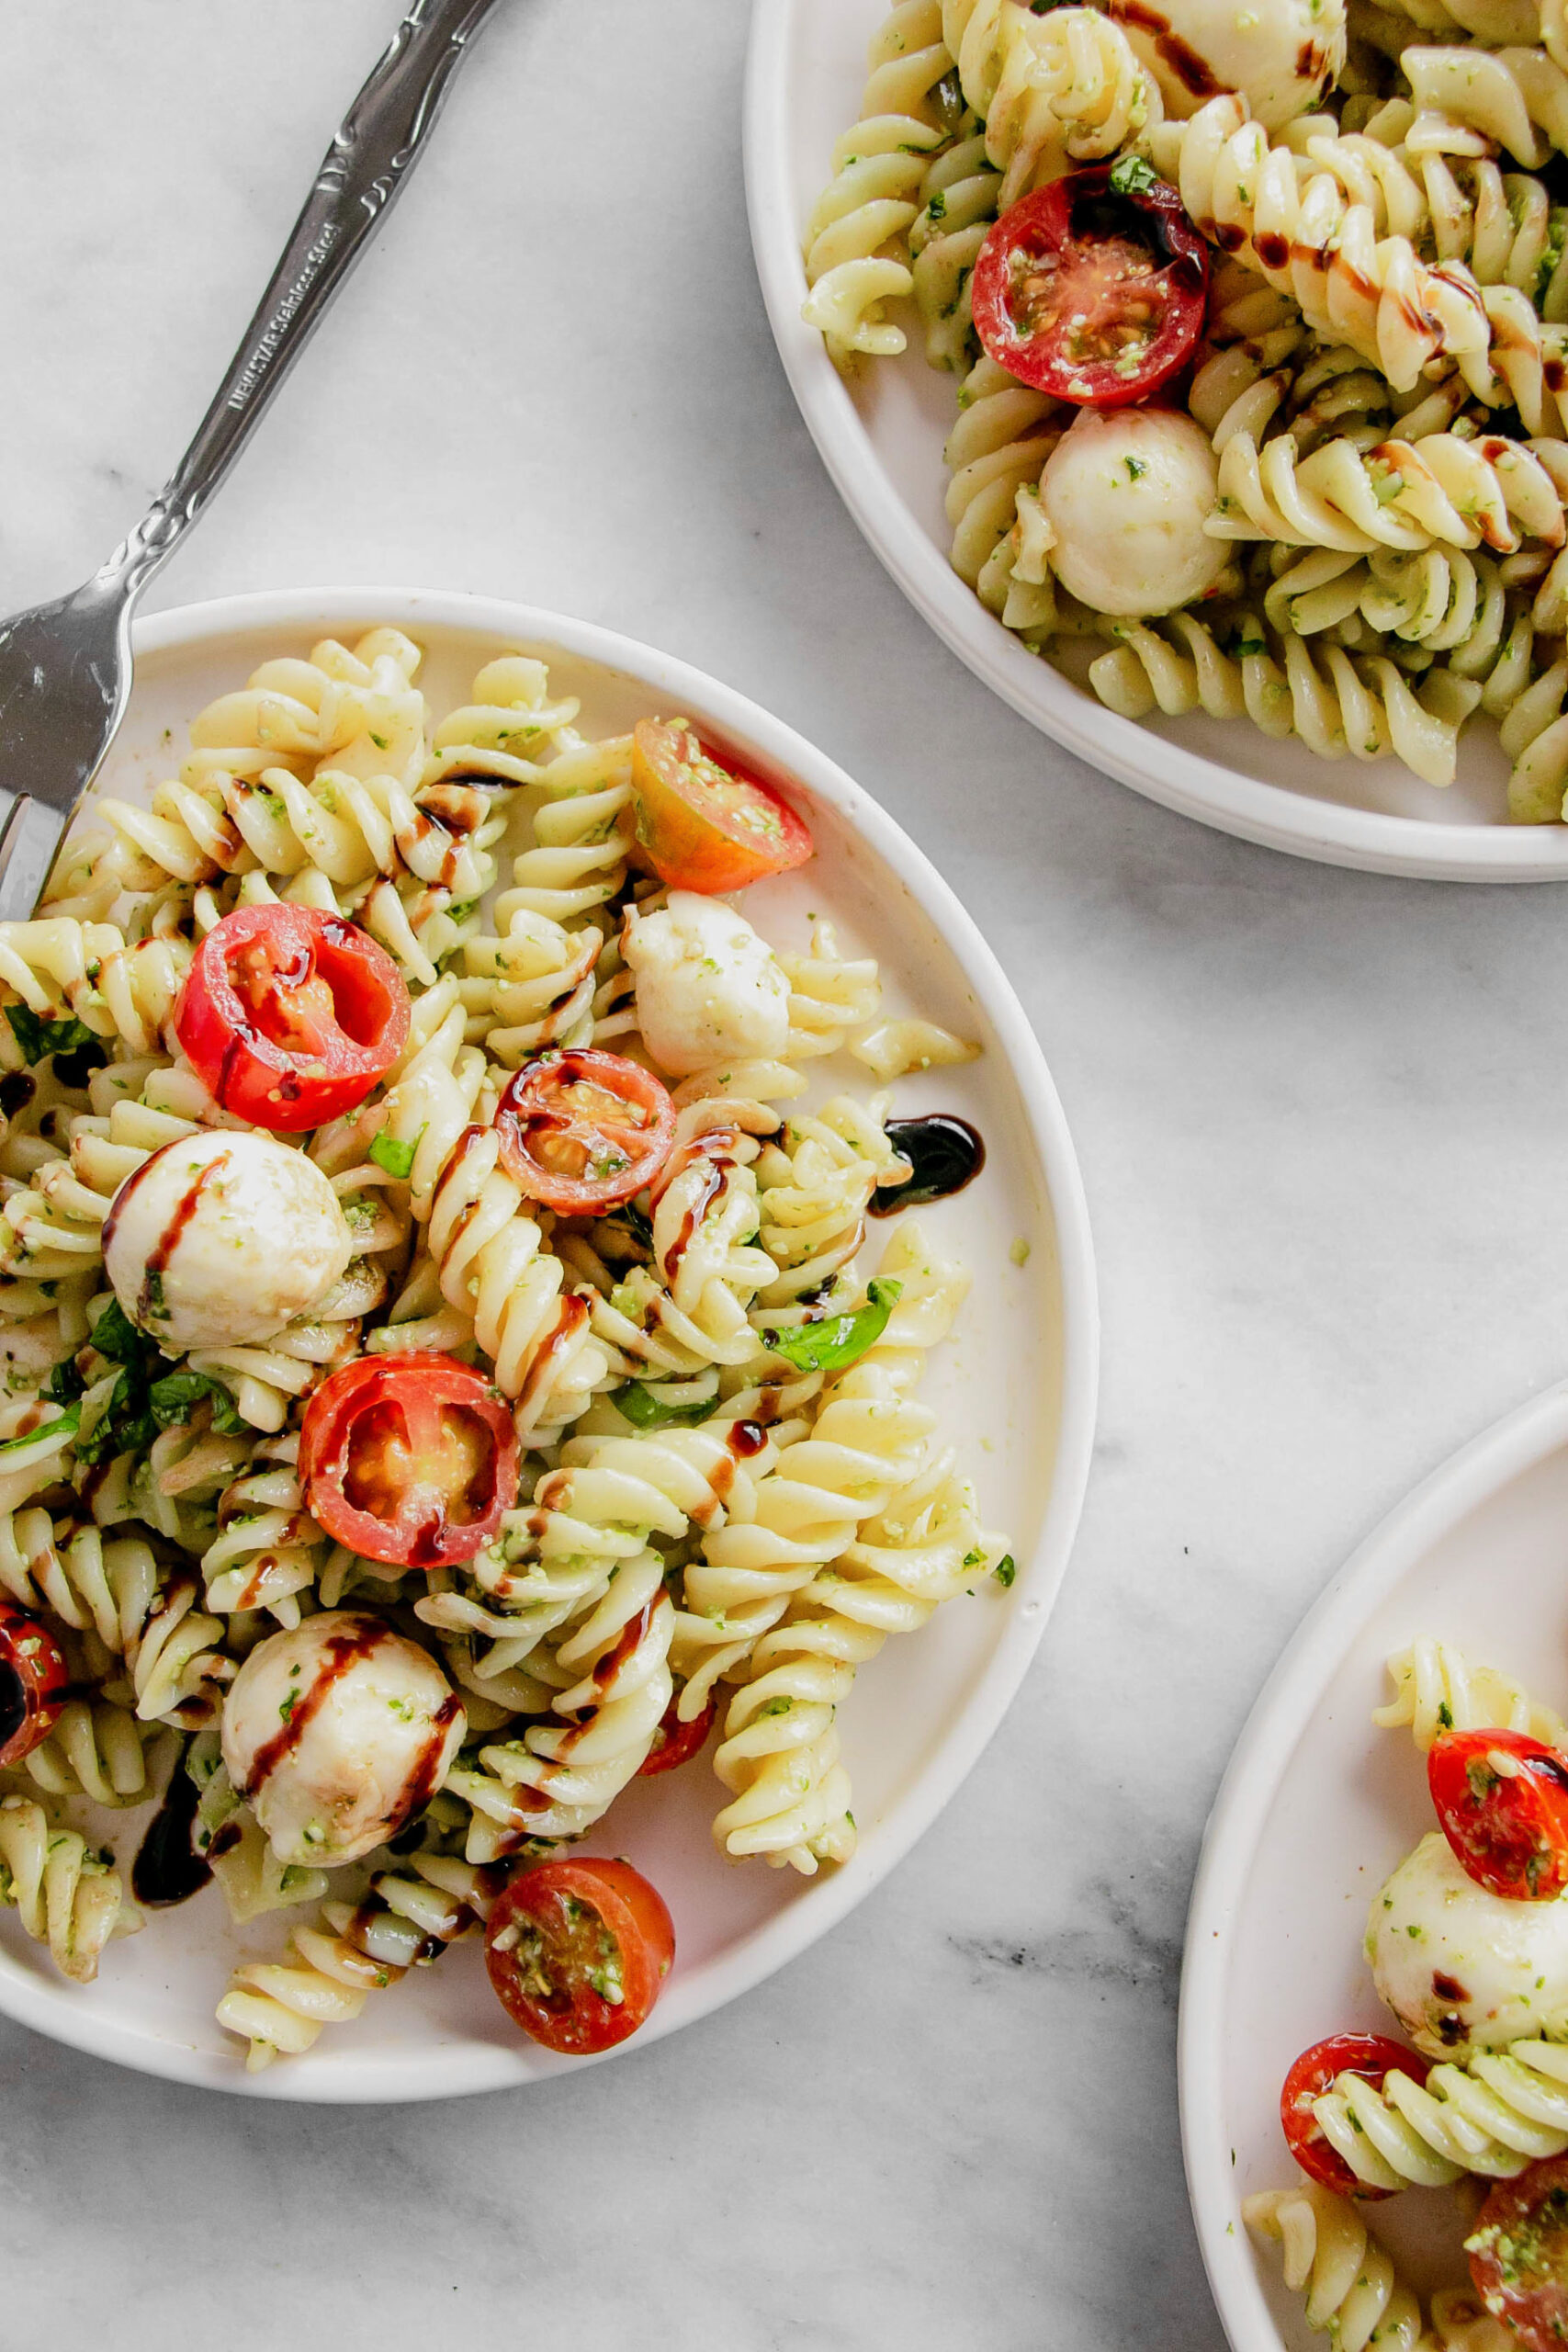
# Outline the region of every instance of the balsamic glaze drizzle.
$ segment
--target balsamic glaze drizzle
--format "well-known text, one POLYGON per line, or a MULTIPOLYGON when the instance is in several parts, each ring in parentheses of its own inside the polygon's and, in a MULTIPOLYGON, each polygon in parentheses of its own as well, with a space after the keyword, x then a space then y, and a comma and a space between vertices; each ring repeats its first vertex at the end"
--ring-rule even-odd
POLYGON ((985 1163, 985 1145, 976 1128, 954 1114, 936 1113, 913 1119, 888 1121, 886 1132, 894 1148, 911 1164, 912 1175, 905 1184, 877 1187, 868 1206, 872 1216, 888 1216, 948 1196, 963 1189, 981 1172, 985 1163))
POLYGON ((186 1768, 185 1750, 182 1747, 160 1808, 149 1826, 133 1865, 131 1885, 136 1901, 151 1907, 167 1907, 188 1900, 205 1886, 212 1875, 209 1861, 195 1850, 193 1838, 199 1792, 186 1768))

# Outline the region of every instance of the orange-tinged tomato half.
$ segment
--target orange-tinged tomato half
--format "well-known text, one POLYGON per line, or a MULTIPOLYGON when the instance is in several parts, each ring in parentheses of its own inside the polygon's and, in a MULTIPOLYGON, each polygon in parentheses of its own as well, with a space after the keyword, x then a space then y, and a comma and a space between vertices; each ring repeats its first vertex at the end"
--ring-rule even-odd
POLYGON ((588 2055, 609 2049, 636 2032, 652 2009, 674 1959, 675 1937, 669 1909, 652 1884, 624 1860, 585 1856, 553 1859, 522 1870, 505 1886, 491 1911, 486 1932, 486 1962, 493 1988, 513 2019, 532 2039, 565 2055, 588 2055))
POLYGON ((634 1197, 658 1175, 669 1156, 675 1131, 675 1110, 667 1091, 655 1075, 621 1056, 595 1048, 549 1048, 522 1067, 502 1095, 495 1120, 503 1165, 528 1197, 562 1214, 599 1216, 634 1197))
POLYGON ((654 872, 670 887, 716 896, 804 864, 813 854, 813 840, 806 824, 784 797, 771 787, 725 763, 684 719, 639 721, 635 729, 632 779, 638 843, 654 872))

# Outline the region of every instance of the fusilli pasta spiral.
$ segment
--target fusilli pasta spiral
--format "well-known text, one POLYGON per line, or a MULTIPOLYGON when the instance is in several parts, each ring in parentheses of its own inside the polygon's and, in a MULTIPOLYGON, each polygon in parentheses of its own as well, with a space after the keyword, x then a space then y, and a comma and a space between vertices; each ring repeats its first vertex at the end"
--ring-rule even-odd
POLYGON ((42 1805, 23 1796, 0 1796, 0 1901, 15 1908, 28 1937, 46 1944, 59 1971, 73 1983, 89 1983, 96 1976, 100 1955, 112 1936, 132 1932, 143 1924, 141 1914, 125 1901, 118 1873, 76 1831, 51 1827, 42 1805))
POLYGON ((1296 2188, 1250 2196, 1242 2202, 1247 2226, 1280 2245, 1287 2287, 1304 2293, 1308 2325, 1330 2335, 1337 2352, 1362 2352, 1374 2343, 1381 2352, 1418 2352, 1424 2334, 1420 2307, 1413 2291, 1399 2279, 1389 2255, 1367 2230, 1355 2205, 1316 2184, 1305 2181, 1296 2188))

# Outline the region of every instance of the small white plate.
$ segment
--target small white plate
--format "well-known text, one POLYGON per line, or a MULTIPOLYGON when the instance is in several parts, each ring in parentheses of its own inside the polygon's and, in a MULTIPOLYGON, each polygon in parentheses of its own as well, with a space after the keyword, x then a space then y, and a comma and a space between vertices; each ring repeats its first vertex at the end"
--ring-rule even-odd
MULTIPOLYGON (((1098 1327, 1090 1238, 1079 1172, 1058 1100, 1036 1040, 990 948, 945 884, 882 808, 809 744, 744 697, 683 664, 606 630, 541 611, 457 594, 330 588, 250 595, 162 615, 138 627, 136 691, 103 783, 137 797, 177 765, 191 717, 268 657, 390 622, 427 650, 421 679, 436 716, 468 699, 475 669, 502 649, 547 658, 556 687, 582 696, 584 731, 615 733, 649 712, 685 713, 786 787, 809 816, 819 853, 806 868, 750 893, 747 907, 778 944, 807 944, 810 912, 832 919, 847 951, 877 956, 893 1011, 918 1010, 985 1046, 977 1063, 899 1081, 898 1113, 942 1107, 973 1120, 987 1146, 985 1171, 964 1193, 919 1214, 973 1268, 974 1286, 954 1336, 934 1357, 923 1388, 976 1476, 986 1521, 1014 1536, 1017 1581, 952 1603, 916 1638, 893 1642, 863 1672, 840 1723, 862 1838, 853 1860, 812 1880, 719 1858, 709 1827, 724 1794, 707 1759, 627 1790, 587 1849, 627 1854, 660 1888, 677 1922, 677 1965, 641 2041, 693 2021, 760 1981, 840 1919, 908 1849, 964 1778, 1006 1710, 1035 1650, 1066 1566, 1087 1479, 1096 1400, 1098 1327), (1016 1236, 1031 1244, 1021 1267, 1009 1254, 1016 1236)), ((251 2076, 212 2015, 238 1951, 279 1957, 293 1914, 234 1931, 214 1887, 107 1951, 97 1983, 83 1990, 64 1984, 11 1914, 0 1912, 0 2009, 65 2042, 152 2073, 262 2097, 350 2102, 444 2097, 546 2077, 569 2064, 523 2041, 494 2000, 471 1942, 369 2001, 357 2021, 326 2030, 312 2052, 251 2076)), ((871 1079, 845 1058, 835 1083, 868 1094, 871 1079)), ((129 1862, 143 1815, 117 1841, 129 1862)))
POLYGON ((1241 720, 1123 720, 1009 633, 949 567, 942 448, 955 416, 954 379, 927 367, 915 329, 900 359, 867 361, 852 390, 833 367, 820 335, 803 322, 802 232, 829 172, 834 141, 859 119, 867 42, 886 12, 885 0, 755 0, 744 106, 746 185, 756 262, 773 334, 804 419, 851 514, 900 587, 961 661, 1024 718, 1084 760, 1171 808, 1263 845, 1351 867, 1444 880, 1520 881, 1568 878, 1568 830, 1510 826, 1505 820, 1507 763, 1491 727, 1473 726, 1461 741, 1459 780, 1446 791, 1423 784, 1395 761, 1320 760, 1294 739, 1277 743, 1241 720))
MULTIPOLYGON (((1568 1383, 1525 1405, 1461 1452, 1402 1503, 1357 1553, 1299 1629, 1257 1702, 1226 1771, 1206 1832, 1189 1917, 1179 2032, 1182 2132, 1188 2182, 1208 2276, 1234 2352, 1303 2352, 1318 2343, 1280 2279, 1277 2248, 1254 2245, 1241 2222, 1243 2197, 1297 2178, 1279 2126, 1279 2090, 1292 2060, 1315 2040, 1344 2030, 1393 2031, 1360 1952, 1368 1910, 1384 1877, 1434 1824, 1422 1762, 1409 1733, 1377 1728, 1370 1718, 1389 1695, 1384 1659, 1422 1634, 1456 1645, 1472 1662, 1504 1668, 1549 1705, 1568 1703, 1568 1383)), ((1455 2193, 1415 2190, 1368 2208, 1368 2222, 1419 2290, 1464 2280, 1464 2217, 1455 2193)))

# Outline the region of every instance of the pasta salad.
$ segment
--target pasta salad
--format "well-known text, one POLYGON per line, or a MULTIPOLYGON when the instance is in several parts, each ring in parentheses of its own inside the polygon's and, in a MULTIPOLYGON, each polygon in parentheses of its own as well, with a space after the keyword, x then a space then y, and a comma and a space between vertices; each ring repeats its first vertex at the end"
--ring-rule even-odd
POLYGON ((1568 1724, 1506 1675, 1427 1638, 1389 1659, 1393 1695, 1375 1721, 1410 1734, 1424 1762, 1436 1823, 1373 1896, 1363 1945, 1375 1988, 1404 2039, 1359 2032, 1335 2034, 1303 2052, 1288 2071, 1280 2098, 1282 2133, 1302 2172, 1296 2186, 1244 2199, 1247 2225, 1281 2247, 1288 2284, 1305 2292, 1307 2318, 1349 2352, 1372 2344, 1458 2352, 1555 2352, 1568 2334, 1568 1724), (1362 2218, 1366 2206, 1402 2190, 1455 2188, 1470 2192, 1464 2244, 1472 2286, 1438 2290, 1426 2332, 1419 2303, 1362 2218))
POLYGON ((110 1939, 217 1878, 235 1921, 294 1912, 276 1960, 239 1965, 218 2014, 259 2067, 357 2014, 368 1995, 482 1927, 491 1981, 525 2032, 570 2053, 612 2047, 647 2018, 674 1954, 669 1910, 632 1865, 579 1849, 632 1777, 687 1768, 712 1741, 720 1851, 811 1874, 852 1852, 856 1830, 835 1721, 862 1666, 952 1596, 1013 1575, 917 1384, 964 1298, 966 1273, 904 1207, 956 1191, 984 1162, 980 1136, 956 1117, 891 1118, 891 1081, 978 1050, 928 1022, 884 1018, 877 971, 818 923, 807 953, 771 945, 733 897, 814 854, 801 814, 677 715, 594 741, 536 659, 506 654, 480 670, 469 703, 431 726, 412 640, 387 628, 269 662, 192 722, 190 752, 144 806, 104 797, 65 848, 38 917, 0 929, 0 1894, 70 1979, 90 1981, 110 1939), (127 1870, 113 1815, 158 1801, 127 1870), (868 1218, 887 1237, 863 1270, 868 1218))
POLYGON ((931 364, 956 377, 958 414, 946 446, 953 567, 1027 649, 1059 659, 1084 642, 1092 691, 1124 718, 1204 713, 1302 740, 1324 758, 1395 756, 1429 785, 1452 783, 1461 732, 1477 716, 1497 721, 1512 769, 1506 806, 1515 822, 1560 822, 1568 788, 1568 435, 1562 402, 1568 381, 1568 12, 1562 0, 1287 0, 1250 8, 1208 0, 1104 0, 1103 10, 1041 0, 898 0, 872 41, 866 92, 806 231, 807 317, 845 370, 901 353, 912 327, 931 364))

